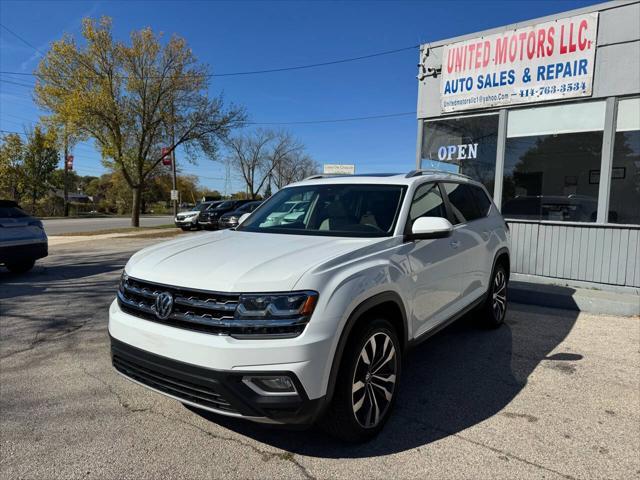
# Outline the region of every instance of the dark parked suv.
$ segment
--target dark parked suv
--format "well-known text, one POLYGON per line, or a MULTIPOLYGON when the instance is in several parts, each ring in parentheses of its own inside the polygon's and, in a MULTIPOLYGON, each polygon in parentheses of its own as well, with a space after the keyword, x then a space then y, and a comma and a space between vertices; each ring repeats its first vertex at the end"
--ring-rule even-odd
POLYGON ((264 202, 260 201, 254 201, 243 204, 235 210, 224 214, 219 218, 218 227, 219 229, 232 228, 237 227, 239 223, 240 218, 245 214, 253 212, 256 209, 264 202))
POLYGON ((218 229, 218 222, 221 216, 237 209, 241 206, 252 201, 253 200, 228 200, 222 202, 216 207, 200 213, 199 220, 199 224, 206 229, 218 229))

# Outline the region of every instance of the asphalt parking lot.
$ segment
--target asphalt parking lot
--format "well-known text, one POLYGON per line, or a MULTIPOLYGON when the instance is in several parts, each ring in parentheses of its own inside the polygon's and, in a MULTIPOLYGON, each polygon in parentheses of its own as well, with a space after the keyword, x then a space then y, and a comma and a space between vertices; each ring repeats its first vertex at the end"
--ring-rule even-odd
POLYGON ((380 437, 367 444, 354 446, 338 443, 317 430, 298 431, 258 425, 192 411, 179 403, 128 382, 114 372, 110 364, 106 314, 122 268, 131 253, 158 240, 145 238, 108 239, 51 246, 50 255, 28 274, 14 277, 0 267, 0 478, 434 478, 637 478, 640 474, 640 321, 636 318, 600 316, 511 304, 505 327, 489 332, 475 327, 472 317, 460 320, 412 352, 407 359, 396 411, 380 437))

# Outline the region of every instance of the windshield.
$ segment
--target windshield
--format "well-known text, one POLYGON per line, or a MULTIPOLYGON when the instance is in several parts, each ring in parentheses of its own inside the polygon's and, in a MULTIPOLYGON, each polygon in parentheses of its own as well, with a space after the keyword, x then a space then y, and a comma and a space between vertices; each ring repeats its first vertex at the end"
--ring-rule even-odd
POLYGON ((26 217, 28 216, 25 212, 20 209, 16 207, 0 207, 0 218, 17 218, 26 217))
POLYGON ((237 229, 243 231, 294 234, 361 237, 379 237, 392 235, 404 193, 406 187, 391 185, 342 184, 328 185, 324 184, 285 188, 274 195, 237 229))
POLYGON ((237 212, 243 212, 241 213, 251 212, 255 209, 260 205, 260 202, 254 202, 252 203, 247 203, 239 207, 236 211, 237 212))
POLYGON ((215 209, 226 209, 231 208, 234 204, 236 202, 232 201, 225 201, 215 207, 215 209))

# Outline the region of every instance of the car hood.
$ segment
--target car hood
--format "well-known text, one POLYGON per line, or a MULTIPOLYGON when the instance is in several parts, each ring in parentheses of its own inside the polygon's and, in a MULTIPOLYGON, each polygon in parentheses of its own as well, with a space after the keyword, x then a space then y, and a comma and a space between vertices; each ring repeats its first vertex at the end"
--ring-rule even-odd
POLYGON ((321 263, 381 241, 381 238, 349 238, 245 232, 224 230, 217 232, 197 235, 152 246, 142 250, 133 256, 127 264, 126 271, 129 276, 139 279, 174 286, 224 292, 288 291, 293 289, 296 283, 307 270, 321 263))
POLYGON ((177 215, 182 215, 186 216, 189 215, 198 214, 201 212, 199 211, 196 210, 192 211, 186 211, 178 212, 177 215))

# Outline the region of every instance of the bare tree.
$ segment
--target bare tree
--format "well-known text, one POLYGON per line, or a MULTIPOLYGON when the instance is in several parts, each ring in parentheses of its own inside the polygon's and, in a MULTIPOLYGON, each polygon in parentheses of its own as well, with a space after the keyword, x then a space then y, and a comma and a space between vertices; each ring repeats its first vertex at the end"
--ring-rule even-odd
POLYGON ((305 147, 286 132, 275 132, 271 130, 259 129, 253 132, 231 138, 227 143, 231 165, 241 174, 246 184, 250 196, 253 200, 276 170, 281 171, 284 165, 289 163, 291 158, 301 155, 305 147))
POLYGON ((303 180, 305 178, 318 173, 319 167, 317 163, 306 153, 302 150, 293 152, 275 165, 272 176, 275 186, 279 189, 291 183, 303 180))

